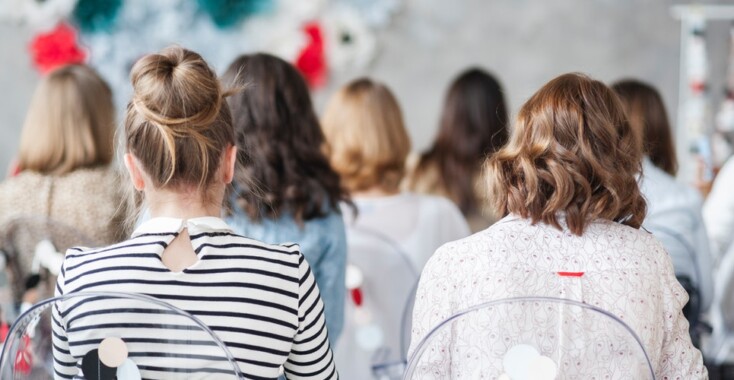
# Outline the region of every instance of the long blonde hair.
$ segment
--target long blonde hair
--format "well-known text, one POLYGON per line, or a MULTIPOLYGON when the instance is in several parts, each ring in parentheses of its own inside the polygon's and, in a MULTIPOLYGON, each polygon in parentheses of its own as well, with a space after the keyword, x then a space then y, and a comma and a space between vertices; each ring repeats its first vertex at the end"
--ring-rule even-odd
POLYGON ((397 101, 392 93, 385 85, 363 78, 354 81, 345 86, 330 100, 323 117, 322 124, 328 145, 327 150, 332 167, 340 174, 347 189, 352 192, 364 190, 377 186, 389 191, 397 189, 405 173, 405 162, 411 148, 410 140, 404 125, 401 111, 397 101))
POLYGON ((560 228, 559 213, 564 213, 568 227, 573 234, 582 235, 587 225, 597 219, 613 220, 639 229, 646 213, 646 203, 638 187, 637 176, 641 170, 641 148, 635 134, 627 120, 621 102, 611 89, 602 83, 580 74, 565 74, 550 81, 531 97, 520 110, 509 144, 492 156, 487 164, 491 199, 497 212, 503 215, 509 212, 531 219, 533 223, 541 221, 560 228))
POLYGON ((30 105, 22 131, 18 159, 19 170, 28 170, 51 175, 62 175, 80 168, 107 165, 112 161, 114 154, 114 136, 115 132, 114 109, 110 87, 90 68, 82 65, 69 65, 55 70, 42 80, 35 92, 30 105))

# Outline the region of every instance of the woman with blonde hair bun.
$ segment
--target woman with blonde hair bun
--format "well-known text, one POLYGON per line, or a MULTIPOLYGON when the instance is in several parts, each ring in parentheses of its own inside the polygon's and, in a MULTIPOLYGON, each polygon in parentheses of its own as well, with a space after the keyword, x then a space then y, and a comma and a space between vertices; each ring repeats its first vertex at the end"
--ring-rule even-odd
MULTIPOLYGON (((411 352, 432 328, 459 311, 490 301, 516 297, 561 297, 591 305, 604 310, 623 320, 639 337, 648 354, 657 378, 705 379, 708 375, 700 353, 691 343, 687 322, 681 311, 689 298, 676 279, 669 255, 653 235, 640 228, 646 214, 646 203, 636 182, 641 169, 642 151, 617 96, 605 84, 580 74, 564 74, 550 81, 534 94, 519 111, 509 143, 490 158, 487 165, 491 198, 498 213, 506 216, 488 229, 461 240, 444 245, 433 256, 424 269, 416 297, 411 352)), ((472 359, 471 346, 462 338, 482 335, 477 327, 468 326, 460 331, 454 329, 450 347, 437 347, 433 352, 452 352, 431 356, 420 379, 444 378, 451 373, 489 374, 491 363, 472 359)), ((572 342, 568 345, 582 346, 588 342, 572 342)))
MULTIPOLYGON (((144 56, 132 67, 131 78, 134 94, 127 108, 124 126, 126 148, 125 161, 132 186, 142 194, 151 218, 139 226, 127 241, 100 249, 71 249, 67 253, 57 285, 57 296, 73 293, 114 291, 152 295, 197 317, 225 342, 244 375, 249 378, 277 378, 283 368, 287 378, 337 379, 323 314, 323 304, 311 269, 296 245, 283 246, 267 244, 237 235, 220 217, 226 188, 233 178, 237 152, 232 117, 224 97, 228 95, 212 70, 199 54, 179 47, 170 47, 158 53, 144 56)), ((176 324, 146 325, 141 316, 115 303, 102 305, 106 300, 85 300, 83 308, 59 302, 53 310, 54 369, 59 377, 74 378, 85 355, 95 349, 100 337, 115 336, 116 326, 124 326, 127 334, 135 333, 144 342, 182 333, 176 324), (82 318, 91 307, 95 318, 82 318)), ((129 355, 139 367, 142 378, 170 378, 182 373, 215 370, 224 371, 221 360, 212 359, 212 348, 207 341, 191 340, 182 344, 186 350, 174 354, 178 358, 186 358, 184 368, 166 366, 168 352, 156 352, 153 346, 129 344, 129 355)))

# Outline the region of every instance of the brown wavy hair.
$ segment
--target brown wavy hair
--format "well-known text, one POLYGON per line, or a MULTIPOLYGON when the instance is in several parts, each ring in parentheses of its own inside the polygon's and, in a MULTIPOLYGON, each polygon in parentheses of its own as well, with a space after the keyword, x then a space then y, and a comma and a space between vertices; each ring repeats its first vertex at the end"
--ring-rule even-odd
POLYGON ((450 86, 444 104, 438 136, 432 146, 421 155, 417 165, 408 181, 408 187, 411 187, 432 168, 436 168, 438 172, 438 184, 457 205, 465 215, 482 208, 482 200, 476 190, 476 179, 481 173, 481 168, 487 157, 497 151, 507 142, 509 135, 507 126, 508 114, 502 86, 492 75, 479 68, 470 68, 459 75, 450 86))
POLYGON ((664 102, 656 89, 650 85, 640 81, 628 79, 616 82, 612 85, 612 89, 618 94, 625 108, 630 124, 641 139, 643 153, 647 155, 655 166, 675 177, 678 166, 672 132, 664 102))
POLYGON ((238 163, 234 177, 235 199, 227 197, 230 207, 236 206, 245 211, 252 220, 259 220, 263 217, 276 218, 284 211, 290 212, 297 222, 322 217, 335 210, 339 210, 339 202, 344 201, 350 203, 346 190, 342 187, 339 176, 332 168, 322 149, 325 139, 313 106, 306 82, 297 69, 284 60, 268 54, 241 55, 230 65, 223 77, 224 82, 245 89, 228 99, 233 116, 238 148, 238 163))
POLYGON ((512 213, 531 219, 533 223, 542 222, 560 228, 559 218, 564 218, 571 232, 580 236, 591 222, 598 219, 615 221, 639 229, 646 213, 646 203, 638 187, 637 177, 641 170, 641 150, 639 142, 627 120, 620 101, 613 91, 601 82, 580 74, 564 74, 550 81, 531 97, 520 109, 509 144, 488 160, 487 167, 491 199, 496 210, 502 214, 512 213))

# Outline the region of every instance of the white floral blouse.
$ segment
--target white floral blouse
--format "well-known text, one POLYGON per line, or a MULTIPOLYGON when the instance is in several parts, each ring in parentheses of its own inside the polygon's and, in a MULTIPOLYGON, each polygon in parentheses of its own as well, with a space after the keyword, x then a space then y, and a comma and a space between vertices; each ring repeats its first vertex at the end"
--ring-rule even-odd
MULTIPOLYGON (((411 353, 432 328, 459 311, 489 301, 512 297, 539 296, 572 299, 609 311, 630 326, 640 338, 649 356, 657 379, 708 379, 700 352, 691 344, 687 322, 681 311, 689 297, 676 280, 670 258, 660 243, 647 232, 609 221, 597 221, 588 226, 582 237, 574 235, 564 226, 563 230, 540 223, 532 225, 529 220, 510 215, 484 231, 445 245, 436 252, 424 268, 417 294, 413 317, 411 353), (584 273, 579 276, 563 276, 559 272, 584 273)), ((415 379, 452 379, 489 378, 482 370, 487 361, 476 356, 487 355, 469 344, 462 346, 462 342, 477 342, 472 336, 481 333, 477 324, 470 323, 455 331, 452 339, 440 341, 444 346, 431 350, 430 364, 421 367, 415 379)), ((617 372, 608 378, 625 378, 617 372)))

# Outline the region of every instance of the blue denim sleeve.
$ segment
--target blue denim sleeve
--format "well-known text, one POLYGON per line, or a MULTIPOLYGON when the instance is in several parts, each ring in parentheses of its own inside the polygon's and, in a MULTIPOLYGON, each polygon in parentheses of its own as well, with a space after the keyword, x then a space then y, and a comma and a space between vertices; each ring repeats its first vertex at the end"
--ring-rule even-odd
POLYGON ((330 342, 333 348, 338 339, 344 325, 344 306, 346 294, 345 280, 347 247, 345 227, 341 215, 337 213, 333 213, 324 220, 322 227, 326 230, 322 233, 323 243, 323 253, 314 271, 325 307, 325 316, 330 342))

